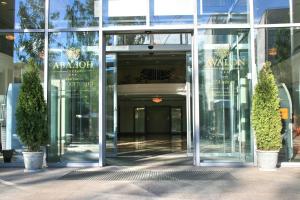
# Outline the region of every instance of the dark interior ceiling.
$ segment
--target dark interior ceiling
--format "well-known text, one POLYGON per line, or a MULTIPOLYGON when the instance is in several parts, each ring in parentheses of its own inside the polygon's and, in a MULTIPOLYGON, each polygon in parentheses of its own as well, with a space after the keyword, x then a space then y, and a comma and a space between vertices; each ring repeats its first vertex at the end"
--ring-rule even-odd
POLYGON ((186 58, 186 53, 184 52, 142 52, 140 53, 118 53, 118 66, 119 68, 126 67, 134 67, 138 65, 141 66, 155 66, 159 65, 163 67, 164 66, 169 66, 180 65, 184 67, 185 66, 186 58))
POLYGON ((186 77, 186 52, 141 52, 137 53, 117 53, 117 64, 118 84, 136 84, 159 83, 185 83, 186 77))

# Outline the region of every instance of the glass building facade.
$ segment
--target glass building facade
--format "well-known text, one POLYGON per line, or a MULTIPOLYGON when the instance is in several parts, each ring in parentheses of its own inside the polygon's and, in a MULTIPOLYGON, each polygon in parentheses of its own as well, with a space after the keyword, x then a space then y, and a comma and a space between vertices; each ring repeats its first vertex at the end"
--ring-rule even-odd
MULTIPOLYGON (((257 0, 64 0, 1 0, 0 5, 0 103, 1 141, 3 149, 15 149, 18 154, 24 148, 16 135, 14 114, 22 73, 29 60, 33 60, 38 64, 48 106, 49 144, 47 150, 49 162, 74 163, 93 163, 100 166, 104 166, 106 157, 116 155, 119 132, 146 132, 151 124, 145 118, 158 111, 150 110, 151 105, 141 105, 137 103, 131 112, 134 119, 132 126, 120 124, 120 119, 127 119, 119 111, 126 103, 126 99, 119 101, 121 93, 133 93, 128 85, 135 84, 148 90, 160 90, 156 83, 169 84, 165 92, 170 95, 172 87, 176 88, 176 102, 170 103, 170 129, 165 130, 176 133, 185 130, 186 136, 186 151, 193 156, 195 166, 208 162, 228 162, 251 163, 255 162, 255 146, 250 117, 252 92, 257 81, 257 73, 265 62, 270 61, 280 90, 281 108, 287 109, 288 115, 282 119, 283 126, 282 135, 283 148, 280 153, 281 162, 300 162, 300 0, 292 0, 263 1, 257 0), (146 61, 156 55, 169 57, 161 67, 140 70, 126 67, 131 56, 146 61), (183 69, 173 69, 178 63, 182 63, 183 69)), ((163 59, 157 56, 151 66, 159 64, 163 59)), ((162 100, 158 95, 151 101, 162 100)))

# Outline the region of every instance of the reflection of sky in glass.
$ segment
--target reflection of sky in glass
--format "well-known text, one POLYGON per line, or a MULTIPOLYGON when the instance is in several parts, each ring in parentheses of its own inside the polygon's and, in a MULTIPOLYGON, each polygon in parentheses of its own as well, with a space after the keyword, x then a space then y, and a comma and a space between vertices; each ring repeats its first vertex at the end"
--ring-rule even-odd
POLYGON ((200 23, 216 23, 220 24, 221 23, 227 24, 228 23, 243 23, 247 22, 248 18, 249 9, 248 6, 248 0, 198 0, 198 16, 200 16, 200 23))
MULTIPOLYGON (((288 9, 289 7, 289 0, 254 0, 254 12, 255 22, 260 24, 261 18, 263 15, 267 10, 278 9, 288 9)), ((278 17, 280 17, 279 15, 278 17)))
POLYGON ((15 11, 16 9, 15 16, 15 28, 20 28, 21 27, 20 24, 20 20, 18 15, 19 5, 20 4, 19 0, 15 0, 15 11))
MULTIPOLYGON (((243 13, 247 12, 247 1, 245 0, 226 0, 228 1, 220 0, 199 0, 202 1, 202 13, 205 14, 213 14, 213 13, 217 14, 228 13, 230 10, 235 12, 236 13, 243 13)), ((200 7, 200 2, 199 5, 200 7)), ((200 12, 201 14, 201 9, 200 12)))
POLYGON ((150 8, 151 24, 189 24, 193 23, 193 1, 189 0, 163 0, 165 1, 157 0, 150 0, 150 8))

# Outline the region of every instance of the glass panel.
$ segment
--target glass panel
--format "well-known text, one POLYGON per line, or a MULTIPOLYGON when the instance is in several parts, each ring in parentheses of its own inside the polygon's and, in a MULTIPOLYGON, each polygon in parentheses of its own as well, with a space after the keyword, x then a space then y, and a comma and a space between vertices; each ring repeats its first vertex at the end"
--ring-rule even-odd
POLYGON ((90 27, 94 27, 99 25, 99 16, 101 12, 100 9, 100 0, 63 0, 65 1, 57 0, 50 0, 49 11, 49 28, 58 28, 77 27, 81 28, 90 27))
POLYGON ((300 7, 300 1, 298 0, 293 0, 293 22, 298 23, 300 22, 300 11, 299 13, 300 7))
POLYGON ((11 74, 14 83, 21 83, 21 78, 22 72, 24 69, 25 64, 30 60, 28 59, 33 59, 40 67, 41 72, 40 75, 41 80, 43 81, 43 75, 44 43, 44 33, 0 33, 0 55, 2 55, 0 65, 3 65, 6 70, 8 70, 7 73, 11 74))
POLYGON ((175 107, 171 108, 171 132, 174 133, 182 133, 182 109, 180 108, 173 108, 175 107))
POLYGON ((212 24, 223 24, 244 23, 248 23, 249 21, 249 5, 248 0, 198 0, 198 19, 199 23, 212 24))
MULTIPOLYGON (((115 46, 142 45, 150 45, 148 44, 155 45, 163 45, 167 44, 176 45, 184 44, 189 45, 191 44, 191 34, 187 34, 184 33, 180 34, 128 34, 108 35, 106 37, 106 45, 108 46, 108 50, 110 50, 110 46, 115 46)), ((147 51, 148 49, 149 51, 148 46, 147 46, 147 51)))
POLYGON ((134 123, 135 127, 134 126, 135 133, 145 133, 145 107, 137 107, 139 108, 135 108, 134 111, 135 112, 134 115, 134 121, 135 119, 134 123))
POLYGON ((148 0, 104 0, 103 3, 103 25, 105 26, 126 25, 145 25, 146 23, 146 17, 148 10, 148 0))
POLYGON ((111 155, 116 155, 117 151, 117 135, 118 121, 117 96, 117 58, 116 54, 107 54, 106 57, 106 151, 109 157, 111 155))
POLYGON ((282 109, 286 109, 288 113, 287 117, 282 116, 283 130, 282 129, 283 147, 281 150, 280 157, 280 161, 300 161, 300 105, 300 72, 299 68, 300 60, 300 29, 284 28, 268 28, 264 29, 257 29, 256 35, 257 55, 257 65, 260 70, 264 62, 269 61, 272 63, 272 69, 278 84, 280 95, 280 105, 282 109))
POLYGON ((150 0, 150 8, 151 24, 192 24, 193 22, 193 11, 194 9, 193 4, 193 0, 150 0))
POLYGON ((43 67, 44 49, 44 34, 40 33, 0 33, 0 104, 0 129, 3 149, 14 149, 18 153, 14 157, 17 161, 22 159, 22 155, 21 152, 23 147, 16 133, 16 120, 15 118, 16 104, 20 87, 21 77, 25 67, 29 60, 33 60, 39 67, 41 71, 40 74, 41 80, 43 80, 43 73, 44 65, 43 67))
POLYGON ((45 20, 45 0, 1 0, 0 7, 0 29, 40 29, 44 28, 45 20))
POLYGON ((193 57, 190 51, 187 53, 186 54, 186 122, 187 142, 187 153, 192 154, 193 154, 193 133, 192 129, 193 125, 193 119, 192 115, 193 111, 192 104, 193 106, 192 100, 193 96, 192 98, 192 65, 193 57))
POLYGON ((55 160, 59 159, 63 161, 79 162, 86 161, 98 161, 99 152, 98 141, 98 96, 99 48, 98 43, 99 41, 98 32, 60 32, 49 34, 49 68, 48 99, 50 127, 51 136, 50 139, 51 148, 49 154, 50 159, 55 160))
POLYGON ((106 35, 106 44, 109 51, 110 46, 114 46, 133 45, 145 45, 150 44, 150 35, 144 34, 120 34, 116 35, 106 35))
POLYGON ((153 44, 191 44, 191 34, 154 34, 153 37, 153 44))
POLYGON ((237 29, 208 29, 199 31, 199 56, 200 104, 200 158, 206 160, 252 161, 250 127, 250 97, 249 93, 251 88, 251 83, 247 77, 249 70, 249 60, 250 48, 248 30, 237 29))
POLYGON ((277 1, 271 0, 263 0, 265 1, 258 0, 254 0, 254 11, 255 23, 258 24, 273 24, 284 23, 288 23, 290 22, 289 11, 289 0, 275 0, 277 1))

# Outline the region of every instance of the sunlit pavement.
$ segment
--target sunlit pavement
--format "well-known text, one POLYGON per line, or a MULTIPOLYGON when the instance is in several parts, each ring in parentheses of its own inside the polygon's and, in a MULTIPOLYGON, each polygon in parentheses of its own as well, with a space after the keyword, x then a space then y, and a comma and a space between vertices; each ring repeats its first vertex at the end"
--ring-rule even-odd
POLYGON ((0 168, 0 200, 12 199, 16 200, 21 199, 43 199, 116 199, 120 200, 135 199, 218 199, 245 199, 249 200, 253 199, 276 200, 290 199, 295 200, 300 199, 300 168, 280 168, 275 172, 262 172, 253 167, 241 168, 198 167, 188 166, 142 166, 138 167, 128 166, 110 166, 103 168, 50 168, 46 169, 42 172, 32 174, 24 173, 22 168, 0 168))

